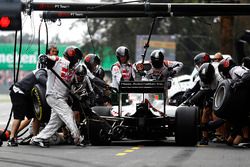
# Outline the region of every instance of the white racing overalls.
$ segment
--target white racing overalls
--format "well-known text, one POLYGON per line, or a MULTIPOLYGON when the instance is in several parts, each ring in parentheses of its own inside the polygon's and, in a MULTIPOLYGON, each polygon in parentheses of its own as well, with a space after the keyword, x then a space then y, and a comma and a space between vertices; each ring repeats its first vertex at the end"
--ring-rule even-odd
MULTIPOLYGON (((70 107, 67 103, 67 99, 69 92, 68 88, 53 74, 51 70, 48 70, 48 79, 46 85, 47 86, 46 93, 46 98, 47 102, 51 108, 51 116, 49 121, 45 128, 38 134, 36 138, 41 139, 47 139, 51 137, 62 125, 64 122, 66 125, 69 129, 73 138, 74 138, 75 143, 79 142, 80 138, 80 134, 75 121, 72 109, 70 107)), ((71 83, 74 73, 69 71, 69 64, 70 62, 64 58, 59 58, 56 62, 53 68, 53 69, 67 84, 71 83)))
POLYGON ((121 63, 117 62, 111 67, 112 81, 111 86, 118 89, 119 87, 120 81, 122 80, 126 81, 130 81, 133 80, 132 71, 132 65, 129 63, 123 64, 119 64, 121 63))

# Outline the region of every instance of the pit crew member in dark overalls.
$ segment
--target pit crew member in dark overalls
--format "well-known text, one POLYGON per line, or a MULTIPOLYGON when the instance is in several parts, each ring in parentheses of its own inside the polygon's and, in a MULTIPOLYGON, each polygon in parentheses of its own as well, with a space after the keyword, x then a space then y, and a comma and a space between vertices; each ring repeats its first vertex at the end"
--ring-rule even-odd
MULTIPOLYGON (((100 79, 104 82, 105 82, 104 80, 105 72, 101 65, 101 61, 100 57, 96 54, 89 54, 84 57, 84 63, 87 67, 90 72, 96 77, 100 79)), ((94 90, 95 96, 95 100, 94 98, 95 104, 93 105, 102 106, 107 102, 107 99, 110 99, 110 91, 101 85, 100 84, 96 84, 93 82, 92 81, 92 86, 94 90)))
POLYGON ((223 77, 228 79, 232 79, 232 83, 231 85, 233 92, 232 98, 235 97, 234 102, 236 107, 237 108, 233 107, 232 111, 224 111, 230 113, 228 117, 228 121, 232 124, 232 128, 233 130, 230 135, 227 141, 229 145, 234 144, 232 145, 237 145, 242 142, 249 142, 248 121, 249 112, 247 109, 249 105, 249 101, 250 83, 250 74, 249 69, 243 66, 237 66, 235 62, 230 58, 226 58, 221 61, 218 67, 220 73, 223 77))
POLYGON ((199 77, 196 83, 193 88, 189 89, 184 93, 183 97, 186 99, 186 97, 192 95, 190 94, 195 94, 187 101, 198 106, 201 110, 201 124, 202 136, 201 140, 199 144, 202 145, 208 145, 209 138, 208 133, 209 129, 208 128, 208 123, 213 120, 212 115, 212 105, 213 100, 212 98, 216 89, 218 85, 219 81, 223 80, 218 71, 218 62, 212 62, 210 57, 208 53, 202 52, 195 56, 194 59, 195 69, 196 67, 199 72, 199 77))
MULTIPOLYGON (((14 119, 12 123, 11 132, 10 138, 7 143, 8 146, 18 146, 17 138, 16 140, 18 130, 21 122, 26 116, 29 121, 32 117, 34 120, 32 122, 33 133, 35 136, 38 131, 39 127, 39 123, 37 119, 34 118, 33 106, 32 104, 33 104, 31 97, 31 91, 35 84, 39 83, 43 85, 46 85, 47 76, 47 72, 44 68, 42 68, 34 70, 26 76, 21 80, 17 82, 13 85, 10 88, 10 96, 12 104, 12 110, 14 114, 14 119)), ((41 67, 43 66, 39 65, 37 65, 41 67)))

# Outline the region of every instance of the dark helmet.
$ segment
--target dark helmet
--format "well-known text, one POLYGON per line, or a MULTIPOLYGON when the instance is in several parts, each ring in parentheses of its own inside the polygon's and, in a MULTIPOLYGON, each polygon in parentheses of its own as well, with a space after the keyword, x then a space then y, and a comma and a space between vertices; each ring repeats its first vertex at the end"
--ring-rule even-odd
POLYGON ((151 54, 150 56, 152 64, 154 68, 161 68, 163 65, 164 60, 164 56, 161 50, 154 50, 151 54))
POLYGON ((211 83, 214 78, 215 70, 212 64, 210 63, 203 63, 199 69, 199 75, 200 79, 203 83, 207 84, 211 83))
POLYGON ((85 76, 87 75, 87 71, 86 67, 82 64, 78 64, 76 68, 76 73, 75 73, 77 77, 78 82, 79 81, 83 81, 85 76))
POLYGON ((242 60, 242 66, 247 67, 249 70, 250 68, 250 57, 244 57, 242 60))
POLYGON ((70 46, 66 48, 63 54, 66 59, 70 61, 70 65, 69 65, 71 69, 76 63, 80 62, 80 59, 81 61, 83 55, 79 48, 78 48, 74 46, 70 46))
POLYGON ((211 58, 210 58, 209 54, 208 54, 204 52, 197 54, 194 58, 194 64, 198 67, 200 67, 203 63, 210 62, 211 62, 211 58))
POLYGON ((103 68, 99 67, 94 73, 95 76, 103 80, 105 76, 105 72, 103 68))
POLYGON ((46 67, 48 63, 48 59, 47 55, 43 54, 40 54, 38 58, 37 67, 39 69, 46 68, 46 67))
POLYGON ((119 62, 120 62, 120 58, 126 56, 127 57, 126 61, 130 60, 129 59, 129 49, 128 48, 124 46, 121 46, 117 48, 116 51, 116 56, 119 62))
POLYGON ((219 73, 224 77, 227 78, 231 78, 229 74, 230 69, 234 67, 235 65, 236 67, 236 64, 233 60, 232 58, 227 58, 222 60, 221 60, 218 66, 219 73))
POLYGON ((99 56, 98 56, 95 54, 89 54, 84 57, 84 62, 88 69, 92 72, 94 71, 94 65, 100 65, 100 60, 99 56))

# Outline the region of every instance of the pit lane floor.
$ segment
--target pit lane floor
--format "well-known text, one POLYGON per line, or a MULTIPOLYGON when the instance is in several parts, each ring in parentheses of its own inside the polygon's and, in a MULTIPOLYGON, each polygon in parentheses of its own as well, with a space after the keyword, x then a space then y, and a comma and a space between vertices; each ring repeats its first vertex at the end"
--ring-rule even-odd
POLYGON ((7 147, 5 141, 4 145, 0 148, 0 166, 3 167, 77 167, 130 167, 182 167, 180 166, 190 167, 249 167, 250 163, 249 159, 250 155, 250 149, 242 149, 230 147, 223 144, 219 144, 209 143, 209 146, 181 147, 175 146, 174 144, 161 141, 127 141, 123 142, 116 142, 109 146, 93 146, 79 147, 71 145, 65 146, 66 145, 51 146, 48 148, 42 148, 35 146, 27 145, 29 146, 7 147))
MULTIPOLYGON (((207 146, 181 147, 175 146, 174 141, 170 139, 169 141, 131 141, 113 142, 111 146, 96 146, 78 147, 71 145, 62 145, 52 146, 49 148, 42 148, 35 146, 27 145, 29 146, 7 147, 6 145, 6 141, 0 149, 0 167, 79 167, 134 167, 213 167, 249 167, 250 163, 249 159, 250 155, 250 149, 248 148, 243 149, 231 147, 224 144, 219 144, 211 143, 207 146)), ((0 128, 4 128, 8 119, 11 106, 10 102, 6 102, 0 101, 0 128)))

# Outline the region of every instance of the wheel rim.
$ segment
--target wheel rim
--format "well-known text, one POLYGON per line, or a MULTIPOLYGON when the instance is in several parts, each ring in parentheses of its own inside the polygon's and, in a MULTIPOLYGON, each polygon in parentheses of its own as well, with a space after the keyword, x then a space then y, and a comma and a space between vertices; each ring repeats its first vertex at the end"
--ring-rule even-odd
POLYGON ((215 108, 220 108, 222 104, 223 100, 224 102, 225 94, 225 87, 223 86, 219 88, 217 92, 214 100, 214 104, 215 108))

